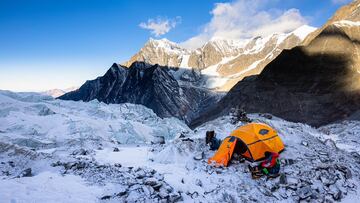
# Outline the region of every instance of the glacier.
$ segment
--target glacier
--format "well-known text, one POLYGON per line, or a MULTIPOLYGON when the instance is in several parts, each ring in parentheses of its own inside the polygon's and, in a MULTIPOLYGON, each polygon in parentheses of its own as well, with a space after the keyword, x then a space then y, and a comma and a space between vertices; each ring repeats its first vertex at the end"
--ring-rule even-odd
POLYGON ((204 138, 206 130, 215 130, 218 138, 223 139, 233 130, 246 123, 233 121, 231 116, 223 116, 193 129, 188 128, 183 122, 175 118, 159 118, 149 109, 141 105, 127 104, 105 104, 97 101, 85 102, 63 101, 39 94, 31 93, 16 93, 0 90, 0 202, 224 202, 290 202, 307 201, 318 202, 331 201, 354 202, 359 195, 360 171, 360 158, 356 136, 360 132, 359 121, 346 121, 316 128, 300 123, 289 122, 271 115, 255 114, 248 115, 253 121, 266 123, 276 129, 286 146, 286 150, 280 155, 282 164, 281 176, 275 179, 267 179, 252 180, 247 168, 248 162, 243 163, 235 159, 228 168, 215 168, 207 164, 207 159, 213 155, 214 151, 210 151, 205 144, 204 138), (162 136, 165 142, 157 142, 162 136))

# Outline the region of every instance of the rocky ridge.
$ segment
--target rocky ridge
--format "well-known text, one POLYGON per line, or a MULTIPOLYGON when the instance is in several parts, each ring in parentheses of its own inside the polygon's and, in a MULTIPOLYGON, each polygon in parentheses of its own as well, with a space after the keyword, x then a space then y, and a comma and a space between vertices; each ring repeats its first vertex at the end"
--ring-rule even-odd
POLYGON ((153 110, 159 117, 176 117, 188 123, 202 111, 219 99, 219 95, 211 92, 209 90, 195 86, 196 80, 197 75, 194 71, 148 64, 143 62, 134 62, 129 68, 115 64, 103 76, 91 81, 88 81, 77 90, 64 95, 58 98, 63 100, 86 101, 90 101, 96 99, 101 102, 117 104, 122 103, 128 103, 141 104, 153 110))
MULTIPOLYGON (((308 26, 303 26, 292 32, 287 34, 275 34, 265 37, 255 37, 251 39, 243 40, 212 39, 201 47, 195 50, 188 50, 183 48, 179 45, 166 39, 157 40, 151 39, 147 42, 143 48, 128 61, 123 64, 129 66, 136 61, 143 61, 150 64, 158 64, 164 66, 199 69, 202 74, 220 79, 224 82, 214 85, 210 85, 205 82, 204 86, 213 89, 220 91, 224 91, 228 90, 238 81, 247 76, 260 73, 264 66, 266 65, 285 49, 289 49, 300 44, 305 37, 316 29, 308 26)), ((204 77, 203 80, 209 79, 204 77)))

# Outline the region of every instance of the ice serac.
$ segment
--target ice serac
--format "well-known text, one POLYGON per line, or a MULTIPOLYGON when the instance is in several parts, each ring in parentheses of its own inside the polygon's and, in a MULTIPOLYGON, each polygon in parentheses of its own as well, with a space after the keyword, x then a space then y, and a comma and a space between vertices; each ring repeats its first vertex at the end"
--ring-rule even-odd
POLYGON ((236 84, 218 104, 218 105, 194 121, 191 125, 195 126, 205 121, 223 114, 227 114, 232 107, 237 107, 242 108, 248 112, 262 112, 271 113, 277 116, 293 121, 307 123, 314 126, 318 126, 329 123, 349 117, 354 112, 360 108, 360 30, 359 22, 360 18, 360 1, 356 1, 340 9, 330 21, 313 36, 311 41, 305 46, 297 47, 290 50, 284 50, 279 56, 266 66, 260 75, 248 77, 236 84))
POLYGON ((128 61, 123 64, 129 66, 136 61, 143 61, 152 64, 158 64, 163 66, 187 68, 191 68, 201 72, 202 87, 219 91, 227 91, 232 87, 240 80, 247 76, 257 74, 284 49, 289 49, 301 44, 303 40, 307 35, 316 29, 305 25, 289 33, 278 33, 264 37, 255 37, 250 39, 236 40, 217 38, 212 39, 201 47, 195 50, 190 50, 183 48, 179 45, 166 39, 162 39, 158 40, 150 39, 141 50, 128 61))
POLYGON ((192 74, 192 70, 184 71, 175 68, 171 68, 157 65, 153 65, 143 62, 134 62, 129 68, 115 64, 107 71, 105 75, 94 80, 88 81, 77 90, 58 97, 63 100, 87 101, 96 100, 107 103, 128 103, 141 104, 153 110, 159 117, 177 117, 189 123, 201 111, 218 100, 218 96, 207 90, 188 85, 187 81, 180 82, 176 79, 177 73, 182 72, 181 77, 192 74))

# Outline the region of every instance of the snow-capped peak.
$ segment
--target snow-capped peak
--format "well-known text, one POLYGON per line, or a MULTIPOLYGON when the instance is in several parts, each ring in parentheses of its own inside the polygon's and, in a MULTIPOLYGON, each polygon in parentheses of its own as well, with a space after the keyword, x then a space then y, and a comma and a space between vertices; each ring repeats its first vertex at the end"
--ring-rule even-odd
POLYGON ((250 40, 242 40, 230 39, 226 39, 218 37, 212 37, 208 42, 204 44, 202 48, 206 47, 207 45, 211 45, 215 47, 218 51, 220 51, 224 53, 228 53, 238 50, 236 49, 244 48, 248 42, 250 40))
POLYGON ((301 39, 303 41, 310 33, 314 32, 317 28, 307 25, 303 25, 292 32, 291 33, 295 35, 301 39))
POLYGON ((176 43, 169 40, 165 38, 160 39, 156 39, 150 38, 146 44, 145 46, 151 47, 155 49, 161 49, 165 51, 165 52, 169 52, 173 53, 175 52, 179 54, 183 53, 184 52, 188 52, 187 50, 181 47, 176 43))

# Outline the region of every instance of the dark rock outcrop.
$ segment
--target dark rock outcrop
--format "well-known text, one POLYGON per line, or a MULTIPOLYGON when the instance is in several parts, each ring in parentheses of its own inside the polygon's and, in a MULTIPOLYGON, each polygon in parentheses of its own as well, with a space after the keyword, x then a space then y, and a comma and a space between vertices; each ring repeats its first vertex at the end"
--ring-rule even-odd
POLYGON ((187 83, 182 84, 176 79, 172 73, 181 70, 157 65, 153 65, 142 62, 134 62, 129 68, 115 64, 107 71, 105 75, 94 80, 88 81, 77 90, 63 95, 58 99, 67 100, 73 100, 77 101, 81 100, 86 102, 96 99, 99 101, 107 103, 130 103, 141 104, 153 110, 159 117, 176 117, 188 122, 192 120, 201 111, 218 100, 218 96, 208 90, 203 89, 192 86, 187 83))

